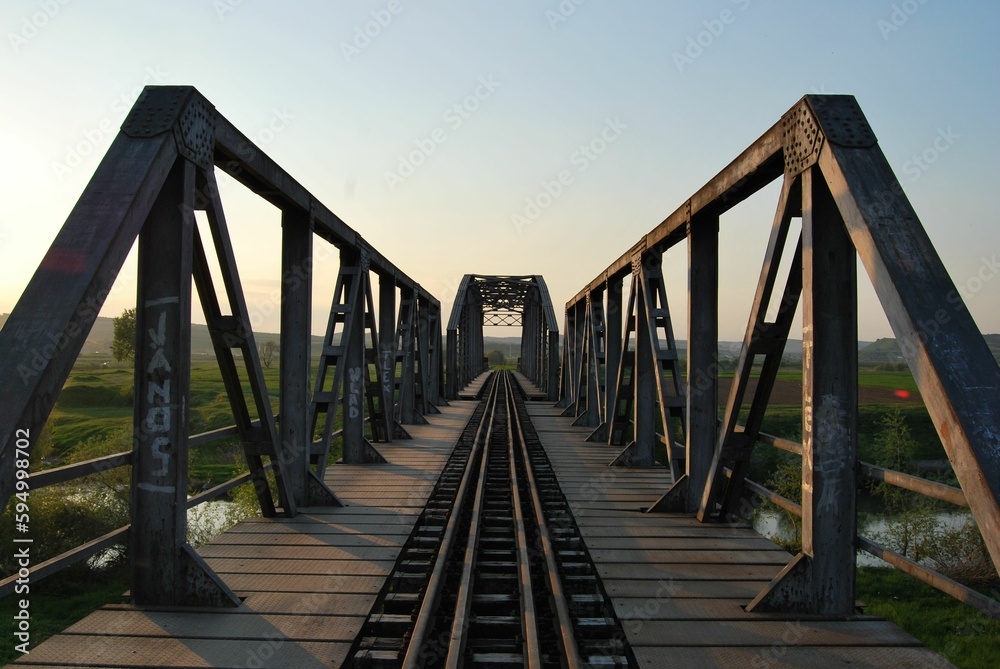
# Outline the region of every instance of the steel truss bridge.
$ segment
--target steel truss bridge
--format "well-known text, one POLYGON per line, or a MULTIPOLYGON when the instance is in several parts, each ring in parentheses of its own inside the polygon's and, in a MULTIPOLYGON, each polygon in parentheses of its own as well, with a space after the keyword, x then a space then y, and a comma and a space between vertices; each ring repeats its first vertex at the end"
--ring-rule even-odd
POLYGON ((456 296, 447 328, 448 370, 452 370, 447 377, 447 398, 457 399, 458 390, 466 386, 487 369, 483 347, 483 326, 520 326, 522 330, 519 361, 521 371, 554 401, 558 395, 559 332, 555 315, 543 276, 487 276, 470 274, 463 277, 456 296))
MULTIPOLYGON (((314 521, 317 509, 344 509, 346 495, 358 495, 338 472, 391 472, 400 459, 433 451, 443 437, 419 438, 429 421, 455 415, 447 400, 484 382, 483 326, 520 325, 520 377, 588 433, 591 451, 618 472, 662 471, 666 483, 642 504, 648 518, 684 518, 698 526, 726 528, 745 520, 750 497, 764 497, 803 518, 803 547, 747 604, 747 617, 767 611, 844 617, 855 614, 855 552, 862 549, 995 617, 996 602, 858 534, 856 504, 859 481, 873 479, 971 509, 995 566, 1000 566, 1000 370, 852 96, 807 95, 721 172, 588 283, 566 305, 562 342, 543 277, 465 275, 443 338, 440 301, 334 214, 191 87, 147 87, 0 332, 0 493, 5 504, 15 495, 120 467, 131 467, 131 523, 31 568, 37 580, 127 540, 131 558, 130 604, 143 610, 242 607, 237 591, 186 541, 187 509, 252 483, 264 518, 314 521), (40 434, 126 257, 137 240, 138 262, 133 449, 88 461, 18 475, 34 435, 40 434), (878 295, 960 484, 954 488, 858 460, 857 259, 878 295), (216 175, 223 172, 281 211, 281 324, 278 411, 267 387, 231 241, 238 228, 227 220, 216 175), (718 405, 719 217, 774 181, 781 187, 733 385, 724 406, 718 405), (190 434, 191 310, 197 298, 205 315, 234 419, 229 428, 190 434), (802 444, 762 433, 762 422, 799 304, 803 312, 802 444), (204 444, 234 437, 241 445, 248 473, 189 497, 189 453, 204 444), (751 454, 763 444, 803 456, 801 504, 784 498, 747 478, 751 454), (322 244, 337 248, 341 260, 319 359, 310 354, 314 251, 322 244), (662 266, 665 251, 683 242, 688 249, 687 355, 679 355, 662 266), (343 464, 329 464, 336 443, 343 464)), ((3 594, 12 592, 16 574, 0 583, 3 594)))

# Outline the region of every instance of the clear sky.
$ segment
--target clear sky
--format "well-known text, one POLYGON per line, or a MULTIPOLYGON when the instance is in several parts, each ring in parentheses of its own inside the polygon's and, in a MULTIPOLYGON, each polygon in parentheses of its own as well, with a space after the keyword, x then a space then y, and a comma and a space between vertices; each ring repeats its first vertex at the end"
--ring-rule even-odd
MULTIPOLYGON (((0 311, 9 312, 93 172, 143 84, 193 84, 222 112, 337 214, 449 307, 463 273, 543 274, 561 322, 564 302, 718 172, 808 92, 856 95, 895 171, 983 332, 1000 332, 1000 229, 994 204, 1000 136, 997 130, 1000 4, 985 0, 708 1, 512 0, 506 2, 410 0, 265 2, 261 0, 177 0, 169 3, 99 0, 6 0, 0 10, 3 121, 0 125, 0 311), (571 181, 538 213, 528 207, 565 169, 571 181), (578 149, 603 135, 608 140, 604 154, 587 156, 578 149)), ((776 199, 773 187, 722 218, 722 338, 742 339, 776 199)), ((223 193, 256 330, 277 331, 278 213, 228 184, 223 193)), ((683 245, 666 257, 677 336, 684 337, 686 251, 683 245)), ((892 334, 863 278, 860 336, 868 340, 892 334)), ((316 330, 322 329, 336 271, 335 254, 327 254, 316 296, 316 330)), ((103 313, 111 317, 134 302, 135 285, 130 261, 103 313)))

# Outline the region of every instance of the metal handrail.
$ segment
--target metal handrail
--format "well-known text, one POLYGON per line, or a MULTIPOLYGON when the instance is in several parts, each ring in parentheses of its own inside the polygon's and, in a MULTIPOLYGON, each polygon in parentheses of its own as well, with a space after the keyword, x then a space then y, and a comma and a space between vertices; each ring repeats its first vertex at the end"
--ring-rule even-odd
MULTIPOLYGON (((955 581, 935 570, 920 564, 861 535, 856 535, 855 540, 858 548, 886 562, 892 566, 996 619, 1000 619, 1000 603, 969 587, 955 581)), ((963 491, 958 488, 858 460, 859 475, 869 480, 877 481, 965 508, 969 506, 963 491)), ((744 482, 748 491, 799 517, 803 514, 801 505, 778 494, 763 485, 746 478, 744 482)), ((760 432, 758 441, 802 456, 801 444, 760 432)), ((727 467, 725 471, 727 476, 732 472, 727 467)))
MULTIPOLYGON (((132 451, 126 451, 63 466, 31 473, 28 478, 30 490, 34 491, 54 485, 65 483, 132 464, 132 451)), ((29 571, 31 582, 37 582, 70 566, 87 559, 127 540, 132 525, 126 525, 73 548, 32 567, 29 571)), ((188 498, 187 503, 188 510, 206 502, 216 499, 231 490, 252 480, 252 475, 248 472, 236 476, 222 483, 188 498)), ((223 439, 239 436, 238 428, 234 425, 193 435, 189 439, 189 447, 198 447, 223 439)), ((14 574, 0 581, 0 598, 10 595, 14 590, 19 574, 14 574)), ((265 472, 272 469, 273 464, 269 463, 263 467, 265 472)), ((259 427, 259 420, 251 424, 259 427)))

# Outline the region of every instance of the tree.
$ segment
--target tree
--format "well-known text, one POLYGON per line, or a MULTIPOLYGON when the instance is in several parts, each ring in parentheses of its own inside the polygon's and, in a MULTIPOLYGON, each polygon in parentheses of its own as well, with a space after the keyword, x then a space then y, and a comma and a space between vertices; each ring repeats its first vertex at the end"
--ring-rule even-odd
POLYGON ((258 343, 258 350, 261 362, 265 368, 270 368, 274 355, 278 348, 276 341, 268 340, 258 343))
POLYGON ((505 357, 501 351, 497 350, 490 350, 487 355, 490 368, 496 368, 504 366, 506 362, 505 357))
POLYGON ((903 472, 907 472, 916 453, 917 445, 910 433, 909 428, 898 406, 881 418, 881 430, 875 439, 874 450, 874 456, 877 462, 881 466, 903 472))
POLYGON ((111 346, 111 352, 115 359, 120 362, 133 359, 135 355, 136 317, 136 310, 133 308, 124 310, 120 316, 113 319, 113 340, 111 346))
MULTIPOLYGON (((934 502, 929 498, 883 482, 874 482, 872 492, 883 501, 888 515, 885 532, 876 533, 875 538, 888 548, 918 561, 940 529, 940 523, 936 515, 934 502)), ((917 445, 911 435, 900 409, 896 408, 881 419, 881 430, 875 440, 873 452, 877 466, 904 472, 911 469, 911 464, 916 452, 917 445)))

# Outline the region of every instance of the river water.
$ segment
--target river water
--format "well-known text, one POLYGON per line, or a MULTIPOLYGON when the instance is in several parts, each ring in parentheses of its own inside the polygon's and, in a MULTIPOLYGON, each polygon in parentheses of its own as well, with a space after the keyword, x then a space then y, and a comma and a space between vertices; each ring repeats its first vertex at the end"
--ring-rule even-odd
MULTIPOLYGON (((777 511, 758 510, 754 519, 754 529, 765 537, 772 538, 779 538, 786 541, 794 538, 794 531, 787 516, 777 511)), ((859 534, 879 544, 878 535, 886 533, 889 527, 890 517, 882 515, 865 514, 864 520, 859 520, 859 534)), ((947 529, 959 529, 972 520, 968 512, 955 511, 957 512, 940 512, 934 515, 940 527, 947 529)), ((888 563, 866 552, 858 550, 856 561, 857 566, 866 566, 889 567, 888 563)))

